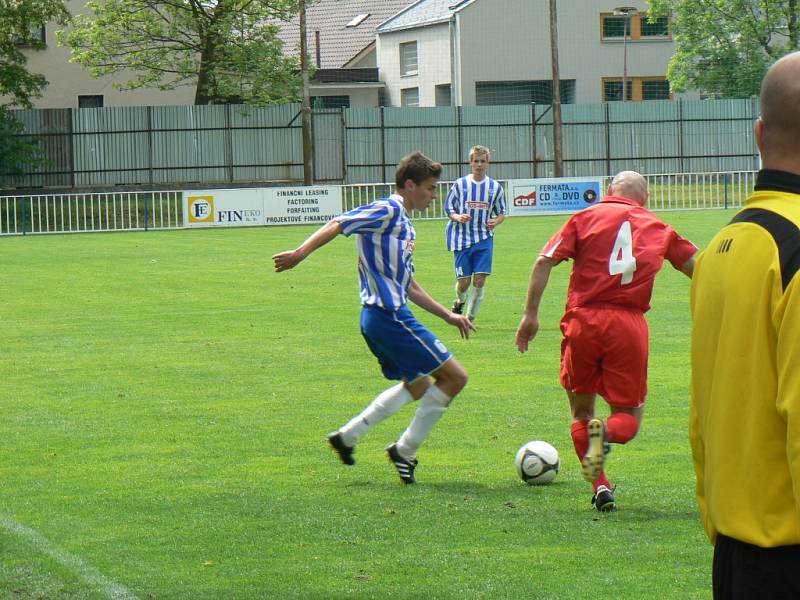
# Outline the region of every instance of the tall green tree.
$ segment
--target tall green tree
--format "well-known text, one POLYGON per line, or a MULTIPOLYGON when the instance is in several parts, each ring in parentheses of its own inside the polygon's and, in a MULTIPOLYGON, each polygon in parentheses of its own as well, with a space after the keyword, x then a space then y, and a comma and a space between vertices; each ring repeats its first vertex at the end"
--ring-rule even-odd
POLYGON ((20 48, 40 45, 33 33, 50 21, 62 23, 69 17, 63 0, 0 0, 0 97, 6 97, 5 104, 30 107, 32 99, 39 96, 47 83, 44 75, 32 73, 28 70, 26 57, 20 48))
POLYGON ((41 163, 39 148, 22 135, 24 128, 9 109, 14 106, 31 107, 33 99, 40 96, 47 83, 45 76, 29 71, 26 57, 21 49, 42 44, 33 33, 49 22, 63 23, 69 18, 63 0, 0 0, 0 186, 8 176, 25 171, 29 165, 41 163))
POLYGON ((297 13, 297 0, 91 0, 86 4, 92 14, 75 16, 71 28, 62 32, 60 39, 72 48, 73 60, 86 67, 93 76, 125 72, 132 74, 129 80, 117 86, 121 89, 149 87, 164 90, 190 85, 195 88, 195 104, 205 104, 236 99, 252 104, 261 104, 297 100, 301 90, 298 58, 284 55, 283 43, 277 36, 279 22, 288 20, 297 13))
POLYGON ((800 23, 798 19, 798 0, 650 0, 650 16, 673 15, 673 34, 678 48, 670 61, 667 76, 674 91, 683 91, 693 89, 727 98, 740 98, 758 94, 762 78, 770 64, 787 53, 799 49, 800 23))

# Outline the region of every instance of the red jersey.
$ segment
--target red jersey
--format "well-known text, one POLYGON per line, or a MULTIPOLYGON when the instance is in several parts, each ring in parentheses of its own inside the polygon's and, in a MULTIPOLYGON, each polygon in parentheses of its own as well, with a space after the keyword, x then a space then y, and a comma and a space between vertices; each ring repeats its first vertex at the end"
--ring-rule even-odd
POLYGON ((567 309, 592 306, 633 308, 644 312, 649 309, 654 280, 665 258, 678 270, 698 251, 696 246, 682 237, 671 227, 634 201, 623 197, 607 196, 598 203, 573 215, 542 249, 540 255, 560 260, 574 259, 567 299, 567 309))

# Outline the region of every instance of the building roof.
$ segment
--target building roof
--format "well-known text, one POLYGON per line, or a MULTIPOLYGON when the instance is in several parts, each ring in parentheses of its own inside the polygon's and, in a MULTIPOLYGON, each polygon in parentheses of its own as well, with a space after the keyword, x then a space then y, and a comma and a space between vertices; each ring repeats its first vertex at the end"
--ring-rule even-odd
POLYGON ((448 21, 453 15, 477 0, 419 0, 396 15, 379 24, 377 29, 379 33, 429 25, 448 21))
MULTIPOLYGON (((316 0, 309 3, 306 13, 306 23, 309 63, 320 68, 346 68, 353 59, 362 57, 375 43, 377 26, 408 6, 412 0, 316 0), (320 64, 317 64, 317 55, 316 34, 319 30, 319 48, 320 64), (348 27, 351 22, 355 24, 348 27)), ((284 41, 286 55, 296 55, 299 51, 299 19, 295 18, 291 23, 281 23, 280 39, 284 41)))

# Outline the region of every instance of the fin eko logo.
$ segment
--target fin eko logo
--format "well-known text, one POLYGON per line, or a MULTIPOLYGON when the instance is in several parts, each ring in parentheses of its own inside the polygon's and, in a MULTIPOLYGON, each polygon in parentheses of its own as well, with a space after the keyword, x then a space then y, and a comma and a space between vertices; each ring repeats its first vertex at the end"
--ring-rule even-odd
POLYGON ((189 222, 194 223, 209 223, 214 221, 214 197, 209 195, 207 196, 189 196, 187 200, 188 202, 188 210, 189 222))

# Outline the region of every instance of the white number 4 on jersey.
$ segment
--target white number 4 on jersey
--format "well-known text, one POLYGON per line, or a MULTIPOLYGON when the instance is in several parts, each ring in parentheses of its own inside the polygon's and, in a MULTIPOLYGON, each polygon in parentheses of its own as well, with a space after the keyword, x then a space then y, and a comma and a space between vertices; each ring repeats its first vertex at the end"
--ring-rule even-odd
POLYGON ((623 285, 629 284, 633 279, 636 268, 636 260, 633 254, 631 226, 629 220, 622 223, 618 233, 609 260, 609 275, 615 275, 622 274, 621 283, 623 285))

